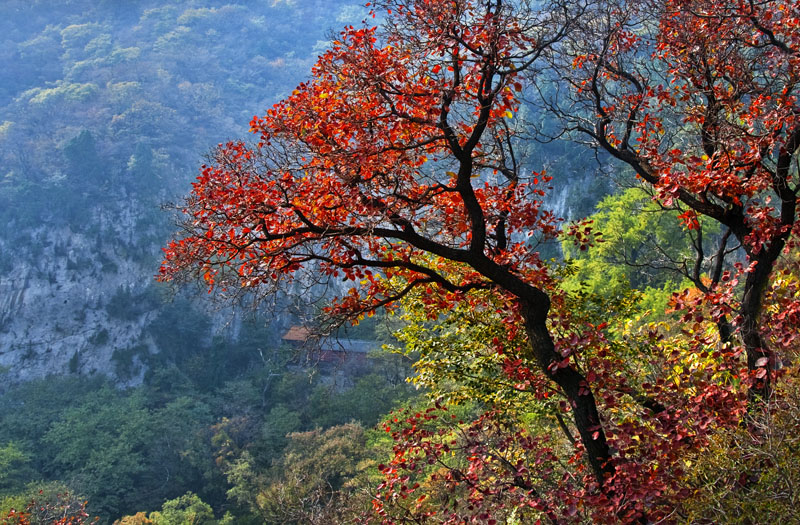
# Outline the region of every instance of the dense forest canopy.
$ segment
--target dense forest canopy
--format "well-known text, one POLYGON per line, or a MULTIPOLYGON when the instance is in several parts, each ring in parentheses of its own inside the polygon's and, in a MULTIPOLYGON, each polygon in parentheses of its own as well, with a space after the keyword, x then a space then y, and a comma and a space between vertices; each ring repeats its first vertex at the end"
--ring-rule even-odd
POLYGON ((108 523, 752 523, 764 519, 797 521, 800 287, 797 213, 800 141, 800 10, 788 0, 561 1, 383 0, 362 5, 295 1, 264 3, 97 3, 44 10, 42 2, 7 3, 4 62, 18 79, 1 87, 2 244, 20 255, 2 261, 0 328, 10 341, 0 355, 8 370, 61 372, 61 377, 0 387, 0 519, 5 523, 85 523, 95 514, 108 523), (200 153, 216 142, 180 210, 179 231, 165 249, 159 280, 198 284, 228 305, 227 320, 202 308, 204 300, 184 291, 165 303, 164 287, 150 282, 159 243, 168 235, 168 217, 156 205, 183 193, 200 153), (338 343, 317 342, 316 366, 309 366, 302 343, 338 333, 338 343), (38 303, 41 322, 23 321, 38 303), (333 367, 330 356, 352 349, 333 367), (242 314, 242 300, 257 307, 242 314))

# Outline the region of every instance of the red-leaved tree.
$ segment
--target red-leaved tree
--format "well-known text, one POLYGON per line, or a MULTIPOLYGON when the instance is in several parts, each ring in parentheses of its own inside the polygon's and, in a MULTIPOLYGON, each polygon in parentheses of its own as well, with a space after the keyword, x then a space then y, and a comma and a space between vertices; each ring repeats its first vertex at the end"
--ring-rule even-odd
POLYGON ((91 518, 86 511, 87 502, 79 500, 67 493, 51 495, 46 495, 40 490, 40 498, 36 498, 30 501, 23 512, 12 509, 4 516, 0 516, 0 525, 85 525, 97 523, 99 518, 91 518))
MULTIPOLYGON (((566 452, 495 413, 454 429, 428 428, 440 413, 407 414, 387 427, 396 442, 394 459, 382 468, 385 479, 374 505, 385 522, 485 522, 499 509, 527 508, 552 521, 630 522, 666 519, 676 501, 685 496, 681 456, 702 446, 713 428, 736 425, 742 414, 742 397, 727 372, 735 369, 735 347, 716 348, 714 339, 699 330, 686 339, 717 367, 690 370, 680 366, 681 351, 667 350, 646 381, 626 377, 632 361, 661 358, 613 346, 605 337, 603 321, 582 318, 537 252, 536 240, 571 234, 577 243, 592 243, 588 225, 576 224, 562 232, 559 219, 541 208, 546 174, 527 171, 520 152, 519 98, 529 79, 567 55, 572 73, 556 81, 576 83, 578 101, 590 101, 590 113, 575 114, 556 104, 553 111, 597 122, 581 129, 657 187, 663 197, 687 204, 686 224, 694 226, 693 214, 703 213, 728 225, 755 264, 747 272, 742 306, 731 306, 732 289, 712 284, 707 291, 724 326, 733 307, 752 368, 764 367, 770 355, 757 327, 751 334, 747 319, 757 319, 772 263, 795 235, 796 168, 789 165, 797 148, 793 94, 768 103, 752 90, 731 105, 699 109, 683 64, 688 59, 670 28, 696 16, 711 23, 715 17, 684 10, 682 2, 669 2, 642 26, 651 31, 655 57, 637 50, 643 37, 616 21, 643 11, 625 5, 515 2, 464 0, 387 0, 376 3, 386 21, 382 27, 347 28, 315 65, 310 80, 250 124, 257 143, 234 142, 219 146, 195 184, 184 208, 183 233, 168 246, 160 275, 163 280, 203 280, 211 289, 265 293, 307 269, 325 277, 350 280, 355 286, 327 308, 330 316, 353 319, 412 297, 426 306, 432 319, 465 306, 502 326, 503 335, 489 343, 502 357, 502 371, 515 387, 541 400, 559 395, 577 433, 559 419, 572 450, 566 452), (705 116, 700 135, 716 137, 706 153, 694 157, 690 147, 678 148, 694 122, 657 114, 664 107, 705 116), (644 56, 661 77, 679 79, 657 88, 624 71, 626 52, 637 65, 644 56), (454 494, 450 505, 437 510, 420 492, 435 466, 437 483, 454 494), (775 112, 779 122, 742 131, 747 122, 775 112), (782 195, 779 213, 765 200, 769 190, 782 195), (757 155, 748 145, 756 134, 760 141, 757 155), (583 52, 586 42, 599 46, 599 52, 583 52)), ((789 78, 796 69, 795 42, 776 29, 751 24, 764 38, 750 42, 738 33, 725 42, 746 46, 789 78), (783 45, 790 53, 769 54, 783 45)), ((742 25, 722 16, 723 25, 680 37, 688 40, 742 25)), ((660 348, 658 333, 642 347, 660 348)), ((717 285, 728 275, 720 269, 717 285)))
POLYGON ((587 458, 600 485, 614 470, 594 397, 585 378, 555 349, 547 325, 549 276, 545 266, 528 243, 530 234, 554 236, 557 220, 540 208, 542 175, 525 173, 515 151, 514 117, 522 73, 534 68, 546 50, 565 35, 572 17, 565 5, 541 12, 522 6, 461 0, 456 2, 382 2, 389 17, 383 33, 374 28, 348 28, 316 64, 310 82, 302 84, 290 96, 250 124, 261 140, 253 147, 240 142, 220 146, 196 183, 186 206, 185 236, 169 245, 161 272, 162 278, 201 277, 212 287, 265 287, 312 263, 325 275, 361 282, 331 308, 331 313, 355 316, 395 303, 416 287, 426 288, 425 300, 438 307, 473 300, 477 309, 485 299, 469 292, 486 289, 501 296, 510 331, 525 329, 529 343, 524 355, 536 362, 569 399, 587 458))
MULTIPOLYGON (((706 254, 698 243, 697 260, 686 266, 686 273, 705 294, 700 301, 677 303, 692 316, 698 303, 714 304, 712 312, 724 341, 743 345, 755 382, 752 392, 765 399, 771 393, 772 371, 780 366, 782 349, 790 348, 798 333, 793 329, 771 342, 763 336, 771 320, 762 314, 775 266, 796 245, 800 229, 798 218, 798 153, 800 149, 800 106, 797 98, 800 79, 800 5, 790 0, 758 2, 750 0, 674 0, 666 2, 612 0, 595 5, 592 16, 584 18, 555 61, 560 78, 573 86, 567 100, 551 101, 551 108, 568 122, 570 130, 591 138, 595 145, 632 168, 643 183, 653 188, 662 206, 680 210, 686 228, 700 230, 699 215, 718 221, 725 230, 714 253, 706 254), (724 258, 734 252, 734 238, 747 258, 737 272, 722 271, 724 258), (710 264, 705 275, 699 272, 705 262, 710 264)), ((800 306, 791 300, 781 308, 795 318, 800 306)))

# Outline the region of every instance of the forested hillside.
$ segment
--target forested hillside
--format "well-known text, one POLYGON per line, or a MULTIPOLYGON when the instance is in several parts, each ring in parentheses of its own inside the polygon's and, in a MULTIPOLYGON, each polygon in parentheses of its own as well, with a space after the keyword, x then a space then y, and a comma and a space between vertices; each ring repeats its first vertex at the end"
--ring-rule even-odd
POLYGON ((210 147, 246 132, 250 118, 290 92, 305 76, 334 28, 360 21, 366 13, 361 5, 345 2, 74 2, 11 2, 0 5, 3 81, 0 90, 0 400, 0 508, 23 510, 30 500, 61 502, 77 509, 82 498, 91 500, 87 510, 106 524, 127 513, 159 510, 164 502, 192 491, 211 505, 219 516, 233 508, 237 523, 259 513, 255 500, 260 486, 278 482, 271 465, 292 441, 285 435, 350 423, 343 431, 362 436, 395 401, 409 397, 408 365, 383 358, 346 376, 339 370, 315 371, 279 339, 282 332, 299 317, 263 309, 256 317, 229 310, 221 312, 193 299, 193 291, 175 297, 154 279, 164 241, 175 228, 172 213, 161 208, 184 194, 210 147))
POLYGON ((382 0, 368 4, 295 0, 229 3, 204 1, 78 2, 6 2, 0 9, 0 64, 9 74, 0 89, 0 524, 118 524, 543 523, 747 523, 800 521, 799 504, 800 199, 800 9, 793 1, 649 0, 566 1, 382 0))
POLYGON ((190 305, 166 306, 152 282, 164 238, 173 229, 171 216, 160 207, 183 193, 210 146, 245 133, 250 118, 290 91, 301 80, 326 41, 330 28, 360 21, 365 15, 359 5, 345 2, 255 2, 244 4, 217 2, 17 2, 0 5, 4 80, 0 89, 0 271, 0 365, 10 368, 9 381, 66 373, 109 375, 122 382, 140 383, 149 354, 171 351, 159 330, 184 314, 194 316, 185 326, 192 333, 179 336, 191 347, 208 343, 223 319, 193 322, 206 314, 190 305))

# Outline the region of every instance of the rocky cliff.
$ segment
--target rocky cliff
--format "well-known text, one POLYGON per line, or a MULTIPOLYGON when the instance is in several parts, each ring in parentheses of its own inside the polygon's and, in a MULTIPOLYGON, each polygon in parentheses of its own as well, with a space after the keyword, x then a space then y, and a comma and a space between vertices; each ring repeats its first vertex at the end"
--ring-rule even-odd
POLYGON ((212 342, 220 334, 230 337, 230 314, 210 314, 198 303, 182 299, 171 303, 154 280, 162 246, 171 233, 170 217, 159 205, 187 193, 204 154, 218 142, 246 135, 247 121, 287 93, 302 79, 333 29, 367 16, 361 2, 217 2, 209 0, 188 0, 164 5, 154 0, 126 3, 80 0, 68 3, 10 1, 0 5, 1 67, 8 75, 0 88, 0 362, 6 383, 54 374, 104 374, 128 385, 140 382, 153 356, 212 342))

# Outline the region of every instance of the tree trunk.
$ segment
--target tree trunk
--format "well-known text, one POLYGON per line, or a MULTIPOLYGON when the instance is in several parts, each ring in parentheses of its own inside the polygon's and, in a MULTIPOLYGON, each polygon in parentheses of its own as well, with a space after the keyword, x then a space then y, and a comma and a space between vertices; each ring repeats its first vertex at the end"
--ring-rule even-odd
POLYGON ((768 399, 771 394, 772 387, 771 382, 772 371, 775 366, 775 356, 761 336, 759 328, 759 319, 762 311, 764 291, 768 284, 770 274, 777 256, 773 257, 770 249, 768 252, 754 258, 757 263, 753 271, 747 274, 740 310, 741 320, 740 330, 746 353, 748 370, 753 371, 763 368, 766 372, 763 377, 758 378, 750 390, 751 399, 755 398, 768 399))
POLYGON ((523 303, 522 313, 533 356, 540 367, 563 391, 571 405, 575 423, 589 463, 600 486, 604 486, 608 478, 614 474, 614 468, 611 462, 611 455, 597 408, 594 395, 584 377, 571 366, 560 368, 555 365, 564 359, 556 352, 552 338, 546 325, 546 315, 523 303))

